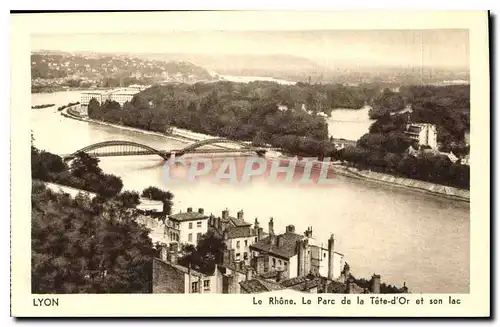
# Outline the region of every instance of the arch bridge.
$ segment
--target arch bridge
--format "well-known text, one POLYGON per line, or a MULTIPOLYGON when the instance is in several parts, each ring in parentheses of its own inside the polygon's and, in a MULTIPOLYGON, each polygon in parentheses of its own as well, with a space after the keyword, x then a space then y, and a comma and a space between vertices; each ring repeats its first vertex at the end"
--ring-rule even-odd
POLYGON ((201 153, 205 154, 226 153, 246 153, 253 152, 261 156, 269 149, 254 147, 244 142, 235 141, 222 138, 214 138, 196 142, 180 149, 174 149, 164 150, 156 149, 147 145, 130 141, 118 140, 106 141, 95 143, 78 150, 71 154, 63 156, 65 160, 69 160, 75 157, 78 153, 83 152, 93 157, 131 156, 150 155, 157 155, 167 161, 173 154, 177 157, 187 154, 192 154, 201 153), (216 146, 216 144, 224 144, 224 143, 236 145, 240 147, 235 148, 216 146), (214 148, 201 148, 210 145, 214 145, 214 148))

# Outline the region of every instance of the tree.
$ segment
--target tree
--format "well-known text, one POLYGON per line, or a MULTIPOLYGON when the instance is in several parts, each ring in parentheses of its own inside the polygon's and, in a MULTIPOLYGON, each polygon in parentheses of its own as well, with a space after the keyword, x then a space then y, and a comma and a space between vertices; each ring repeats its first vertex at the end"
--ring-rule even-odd
POLYGON ((83 152, 78 152, 75 157, 70 167, 73 175, 80 178, 84 177, 89 174, 102 175, 102 171, 98 164, 100 159, 94 158, 83 152))
POLYGON ((33 184, 32 196, 32 292, 40 294, 47 293, 63 294, 70 293, 151 293, 151 262, 155 252, 147 229, 135 221, 135 217, 118 203, 114 201, 107 201, 97 206, 91 205, 87 198, 80 197, 74 200, 60 193, 54 193, 38 184, 33 184))
POLYGON ((221 238, 215 236, 211 231, 206 234, 202 235, 196 247, 186 247, 185 250, 187 254, 178 260, 179 264, 188 267, 189 265, 203 273, 208 274, 213 274, 216 264, 222 264, 223 254, 226 249, 226 245, 221 238))
POLYGON ((135 208, 140 202, 140 200, 139 193, 134 191, 124 191, 117 195, 116 200, 122 203, 122 205, 126 208, 135 208))
POLYGON ((91 98, 88 104, 88 110, 87 108, 88 116, 91 118, 95 118, 99 116, 100 110, 100 106, 98 101, 94 98, 91 98))
POLYGON ((151 186, 148 187, 142 191, 141 195, 142 197, 157 201, 162 201, 163 203, 163 213, 167 214, 167 215, 171 213, 171 209, 173 204, 172 202, 173 198, 173 194, 171 192, 162 190, 157 187, 151 186))

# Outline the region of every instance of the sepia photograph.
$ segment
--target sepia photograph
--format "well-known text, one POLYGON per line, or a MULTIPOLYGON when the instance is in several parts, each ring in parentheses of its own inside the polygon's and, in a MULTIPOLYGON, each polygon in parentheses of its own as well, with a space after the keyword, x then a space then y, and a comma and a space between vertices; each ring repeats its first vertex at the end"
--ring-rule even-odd
MULTIPOLYGON (((225 28, 119 31, 30 32, 22 64, 28 73, 23 97, 31 102, 24 112, 32 154, 23 174, 30 179, 31 205, 23 198, 29 216, 11 218, 31 221, 24 232, 29 239, 29 306, 57 310, 66 295, 135 294, 188 295, 195 301, 210 301, 210 295, 251 295, 248 306, 308 306, 307 301, 325 307, 345 305, 348 297, 359 305, 384 303, 400 305, 415 295, 429 295, 424 304, 460 305, 460 296, 471 295, 472 218, 489 224, 489 215, 471 215, 471 163, 489 159, 489 149, 471 151, 471 130, 486 128, 473 144, 489 141, 489 125, 471 125, 472 109, 489 118, 489 107, 471 106, 473 81, 471 33, 468 27, 376 28, 305 28, 298 23, 296 29, 264 28, 256 30, 225 28), (441 298, 431 294, 448 294, 441 298)), ((487 228, 479 238, 490 239, 487 228)))

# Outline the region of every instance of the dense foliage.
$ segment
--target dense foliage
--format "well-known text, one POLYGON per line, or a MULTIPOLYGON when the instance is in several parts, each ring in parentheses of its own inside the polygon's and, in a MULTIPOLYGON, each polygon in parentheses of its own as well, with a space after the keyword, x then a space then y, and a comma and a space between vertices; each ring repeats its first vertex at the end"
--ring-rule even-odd
POLYGON ((32 191, 32 293, 151 293, 151 261, 155 253, 149 235, 149 230, 136 222, 134 213, 126 209, 118 199, 103 201, 90 201, 87 197, 79 195, 74 199, 67 195, 50 191, 41 183, 34 181, 32 191))
POLYGON ((362 169, 368 169, 463 188, 469 188, 469 168, 440 155, 435 156, 413 157, 407 155, 406 151, 411 144, 418 149, 404 133, 409 118, 407 113, 396 113, 411 104, 412 109, 411 120, 417 122, 429 122, 437 125, 439 142, 443 151, 453 150, 455 155, 462 156, 468 152, 463 143, 464 131, 468 129, 469 110, 468 86, 412 86, 400 88, 400 93, 388 90, 379 91, 376 87, 348 87, 341 85, 315 85, 299 83, 295 85, 281 85, 269 82, 236 83, 228 82, 211 83, 157 85, 145 90, 138 94, 121 108, 118 103, 108 101, 100 105, 95 99, 89 103, 89 117, 119 124, 166 133, 171 126, 238 140, 251 141, 256 145, 268 144, 282 149, 286 154, 324 158, 331 157, 345 161, 362 169), (333 107, 345 107, 358 108, 369 101, 374 107, 371 114, 378 118, 368 133, 361 138, 355 148, 349 148, 338 151, 328 137, 327 123, 323 117, 314 113, 323 112, 329 113, 333 107))
POLYGON ((375 89, 359 87, 348 87, 341 85, 312 85, 308 84, 284 85, 267 82, 237 83, 227 82, 209 83, 198 83, 193 85, 183 84, 160 86, 154 86, 136 95, 130 103, 125 103, 122 110, 117 103, 107 101, 100 106, 97 101, 90 101, 88 109, 91 118, 164 133, 172 126, 238 140, 251 141, 258 145, 267 144, 282 148, 287 152, 313 156, 318 156, 334 148, 326 142, 328 138, 327 124, 324 117, 313 115, 320 112, 330 113, 335 107, 362 108, 375 89), (279 111, 278 105, 289 109, 279 111))
MULTIPOLYGON (((438 142, 442 143, 442 148, 447 150, 454 145, 463 144, 464 140, 464 133, 470 129, 470 85, 451 85, 449 86, 407 86, 401 87, 398 93, 385 89, 379 96, 374 99, 372 104, 373 108, 370 112, 370 117, 378 119, 384 118, 383 122, 377 122, 377 126, 371 128, 381 128, 381 125, 392 125, 397 118, 390 115, 402 110, 407 106, 411 109, 411 113, 404 114, 408 120, 408 114, 412 122, 418 123, 423 122, 437 125, 438 137, 438 142)), ((398 123, 398 129, 402 130, 403 126, 398 123)))
POLYGON ((196 247, 190 245, 186 246, 184 250, 186 254, 181 258, 180 257, 178 263, 186 267, 192 266, 191 267, 205 274, 213 274, 216 264, 220 264, 223 259, 223 254, 226 248, 226 246, 222 239, 216 236, 211 231, 206 234, 202 235, 196 247))
POLYGON ((103 173, 98 165, 99 160, 88 155, 82 152, 77 154, 69 166, 58 156, 45 151, 41 151, 32 145, 31 152, 32 178, 44 181, 56 183, 96 193, 105 198, 109 198, 118 194, 121 190, 123 186, 122 180, 118 177, 113 175, 103 173))
POLYGON ((163 202, 163 210, 162 214, 167 215, 171 214, 171 210, 173 205, 172 199, 173 201, 173 195, 171 192, 162 190, 157 187, 151 186, 148 187, 142 191, 141 196, 145 198, 148 198, 152 200, 161 201, 163 202))

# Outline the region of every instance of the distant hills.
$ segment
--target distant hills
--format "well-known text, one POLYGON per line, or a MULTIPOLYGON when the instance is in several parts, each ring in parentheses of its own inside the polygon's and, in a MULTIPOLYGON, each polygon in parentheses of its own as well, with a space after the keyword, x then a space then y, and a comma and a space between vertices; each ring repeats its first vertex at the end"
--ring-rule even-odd
MULTIPOLYGON (((272 54, 268 55, 221 55, 182 53, 111 53, 79 52, 77 54, 93 57, 97 57, 105 55, 126 58, 134 57, 144 60, 175 62, 187 62, 207 70, 212 74, 246 76, 266 76, 298 82, 327 83, 350 83, 354 84, 375 82, 400 85, 409 84, 439 84, 447 81, 462 82, 467 83, 469 79, 468 69, 464 68, 453 69, 434 67, 403 67, 383 65, 371 62, 363 62, 351 59, 326 63, 317 61, 297 55, 272 54)), ((58 51, 42 51, 48 54, 56 54, 58 51)))

